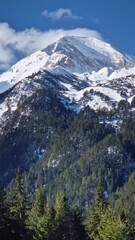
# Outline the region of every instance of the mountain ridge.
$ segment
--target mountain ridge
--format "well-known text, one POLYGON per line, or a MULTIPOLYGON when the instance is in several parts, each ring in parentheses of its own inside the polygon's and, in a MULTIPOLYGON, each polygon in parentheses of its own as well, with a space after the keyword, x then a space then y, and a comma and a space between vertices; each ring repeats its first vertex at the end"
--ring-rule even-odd
MULTIPOLYGON (((52 87, 48 80, 42 84, 42 79, 46 77, 48 72, 48 79, 50 73, 56 85, 59 86, 59 93, 61 96, 64 105, 78 111, 85 106, 88 105, 92 108, 96 109, 105 107, 109 109, 112 108, 112 104, 116 103, 116 106, 120 100, 125 99, 132 98, 132 94, 125 94, 125 98, 120 95, 115 87, 118 78, 125 78, 125 82, 130 83, 130 88, 134 88, 134 80, 135 70, 134 63, 129 61, 129 60, 126 56, 112 48, 110 44, 106 43, 101 40, 94 38, 66 36, 54 43, 50 45, 46 48, 31 55, 21 60, 12 67, 6 72, 0 75, 0 93, 2 93, 17 85, 21 87, 17 94, 27 97, 27 91, 24 91, 24 85, 27 85, 26 89, 29 89, 29 84, 32 80, 35 86, 42 87, 47 84, 49 88, 52 87), (89 91, 104 94, 106 98, 111 96, 112 100, 110 100, 109 105, 100 98, 102 96, 91 94, 91 99, 87 99, 83 104, 84 94, 89 91), (115 58, 115 70, 113 71, 113 60, 115 58), (74 98, 75 109, 71 103, 74 98), (129 79, 129 75, 133 75, 133 80, 129 79), (106 56, 107 58, 107 67, 106 64, 106 56), (57 79, 57 82, 54 80, 57 79)), ((3 102, 0 106, 0 114, 1 116, 8 110, 7 103, 3 102)), ((14 99, 10 99, 14 106, 17 105, 18 98, 14 96, 14 99)), ((15 110, 17 108, 11 106, 11 109, 15 110)), ((122 90, 123 90, 124 86, 121 86, 122 90)))
MULTIPOLYGON (((95 61, 91 57, 91 49, 82 42, 87 40, 87 45, 90 44, 88 39, 84 38, 71 43, 75 37, 65 37, 42 51, 39 51, 27 57, 16 64, 8 71, 0 76, 0 85, 1 89, 0 100, 0 146, 1 150, 0 157, 1 171, 0 169, 1 182, 9 182, 13 176, 15 171, 18 166, 24 171, 36 171, 32 174, 32 178, 36 179, 36 183, 30 181, 31 190, 36 188, 37 176, 43 172, 43 185, 50 184, 52 171, 57 175, 59 182, 59 172, 61 176, 68 168, 68 174, 70 174, 69 166, 73 168, 78 164, 79 170, 81 164, 89 170, 82 172, 80 176, 86 177, 84 173, 91 174, 91 167, 84 160, 88 158, 95 162, 91 164, 93 171, 97 171, 96 165, 98 161, 98 154, 94 154, 95 160, 91 159, 93 155, 92 151, 97 151, 98 146, 104 145, 104 150, 99 161, 101 164, 103 158, 105 167, 110 165, 109 161, 113 161, 115 168, 119 167, 119 179, 111 187, 109 182, 108 185, 111 191, 124 182, 125 176, 128 171, 126 167, 128 157, 131 163, 134 161, 128 154, 121 141, 123 134, 123 124, 128 115, 134 115, 135 77, 135 69, 134 64, 129 62, 125 56, 119 53, 122 59, 126 59, 122 63, 125 67, 121 68, 121 62, 119 58, 116 62, 115 70, 112 64, 112 52, 109 53, 110 59, 105 57, 101 60, 101 55, 94 52, 95 61), (118 138, 118 143, 115 149, 115 144, 114 137, 118 138), (37 171, 32 169, 36 166, 37 171), (74 69, 78 69, 78 72, 72 70, 74 69), (107 157, 104 158, 104 151, 107 157), (49 180, 46 180, 46 173, 49 180), (38 171, 39 164, 41 169, 38 171), (74 62, 74 66, 70 65, 74 62), (88 50, 86 56, 86 49, 88 50), (107 59, 107 65, 105 60, 107 59), (109 135, 111 135, 111 141, 109 135)), ((117 175, 111 167, 113 174, 112 178, 117 175)), ((107 173, 109 178, 109 168, 107 173)), ((105 173, 105 169, 103 169, 103 174, 105 173)), ((103 47, 100 51, 104 51, 103 47)), ((76 172, 76 168, 72 171, 76 172)))
MULTIPOLYGON (((105 58, 108 54, 111 59, 115 58, 116 63, 117 63, 117 59, 121 63, 122 60, 124 65, 125 63, 126 68, 128 67, 134 66, 133 62, 132 62, 125 56, 111 47, 111 45, 95 38, 73 37, 65 36, 59 40, 55 43, 50 45, 41 51, 38 51, 25 58, 21 60, 13 66, 6 72, 0 75, 0 83, 3 82, 3 84, 7 82, 9 83, 14 82, 17 77, 17 81, 21 80, 26 77, 30 76, 34 73, 39 71, 40 69, 44 68, 49 71, 49 70, 53 72, 53 68, 54 68, 54 72, 63 74, 63 72, 59 72, 57 68, 58 66, 60 67, 60 60, 64 61, 66 57, 69 58, 67 57, 69 56, 65 54, 61 54, 61 51, 67 51, 65 52, 69 55, 70 62, 71 61, 70 56, 71 53, 72 60, 76 59, 76 55, 74 50, 78 49, 81 51, 76 53, 79 59, 79 55, 80 53, 82 58, 82 54, 81 52, 83 52, 83 57, 87 57, 89 52, 91 53, 89 57, 90 60, 95 60, 98 56, 100 61, 105 54, 105 58), (104 46, 107 46, 108 52, 104 50, 104 46), (94 52, 96 48, 96 54, 93 55, 93 50, 94 52), (77 48, 72 49, 69 48, 73 46, 77 48), (49 57, 49 51, 51 51, 52 55, 51 53, 49 57), (102 53, 101 57, 98 53, 102 53), (98 44, 96 47, 96 43, 99 43, 99 47, 98 44), (118 58, 118 56, 120 56, 120 61, 118 58), (90 47, 94 47, 91 50, 90 47), (85 51, 85 47, 88 51, 85 51), (23 71, 22 69, 22 65, 24 69, 23 71), (82 40, 79 42, 80 38, 82 40), (115 53, 113 57, 113 52, 115 53), (53 56, 54 52, 56 54, 53 56), (68 48, 69 47, 68 51, 66 48, 68 48), (115 56, 116 53, 116 58, 115 56), (49 65, 50 62, 50 67, 49 65), (59 51, 60 48, 60 52, 59 51)), ((97 69, 91 69, 93 68, 91 64, 90 63, 89 71, 85 71, 84 65, 80 71, 79 66, 77 70, 82 72, 79 73, 83 73, 87 74, 84 72, 91 73, 95 70, 102 70, 100 69, 107 66, 103 64, 103 66, 97 69)), ((123 65, 122 66, 118 64, 119 65, 115 69, 120 69, 125 66, 123 65)), ((70 66, 71 70, 69 71, 72 75, 73 74, 72 67, 70 66)), ((67 63, 65 63, 65 71, 66 69, 66 64, 68 65, 68 61, 67 59, 67 63)), ((96 61, 96 68, 98 64, 96 61)), ((60 68, 60 71, 64 69, 60 68)))

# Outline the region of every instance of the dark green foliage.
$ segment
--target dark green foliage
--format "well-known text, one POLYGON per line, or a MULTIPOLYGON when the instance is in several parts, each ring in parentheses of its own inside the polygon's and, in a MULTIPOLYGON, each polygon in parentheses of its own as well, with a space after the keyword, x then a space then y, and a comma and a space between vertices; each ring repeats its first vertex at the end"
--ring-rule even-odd
POLYGON ((59 135, 63 129, 65 129, 72 118, 72 112, 70 115, 70 111, 67 111, 59 100, 56 94, 49 91, 49 90, 44 89, 38 91, 31 96, 18 106, 18 108, 9 119, 7 123, 4 127, 4 134, 0 136, 0 150, 1 148, 0 157, 0 164, 1 162, 0 175, 4 177, 2 177, 0 181, 2 183, 9 180, 13 175, 14 169, 17 169, 18 166, 24 170, 28 169, 30 164, 39 160, 46 148, 50 146, 54 141, 54 137, 59 135), (5 174, 6 177, 3 176, 4 174, 7 170, 9 174, 5 174), (18 117, 19 119, 19 125, 18 122, 18 117), (20 117, 21 113, 23 115, 20 117))
POLYGON ((106 210, 105 210, 103 214, 101 214, 101 219, 99 227, 98 226, 99 239, 106 240, 106 239, 111 240, 118 240, 123 239, 122 235, 124 227, 124 222, 121 221, 120 216, 118 216, 114 214, 112 209, 108 206, 106 210))
POLYGON ((9 234, 11 233, 11 229, 10 225, 11 225, 9 218, 10 218, 9 210, 9 206, 6 201, 6 192, 2 189, 0 189, 0 239, 4 240, 8 240, 7 235, 11 235, 9 234), (6 236, 5 234, 6 232, 7 234, 6 236))
MULTIPOLYGON (((95 187, 97 183, 97 179, 101 176, 103 176, 103 182, 106 189, 110 193, 123 185, 126 180, 125 176, 129 176, 134 169, 132 166, 135 161, 134 156, 134 131, 133 122, 134 116, 129 116, 129 118, 124 120, 124 122, 118 135, 110 125, 100 124, 99 119, 105 117, 103 112, 96 113, 88 107, 78 114, 79 115, 73 117, 71 122, 67 117, 67 124, 60 134, 55 134, 49 146, 46 150, 45 155, 39 162, 32 164, 26 176, 27 187, 28 191, 33 191, 37 188, 44 187, 45 192, 49 200, 53 203, 57 192, 61 189, 68 194, 70 203, 77 204, 83 208, 85 207, 85 204, 91 205, 92 200, 95 187), (131 127, 131 133, 127 131, 131 127), (132 121, 129 120, 131 117, 132 121)), ((112 118, 111 113, 108 117, 112 118)))
MULTIPOLYGON (((14 173, 15 169, 19 166, 24 173, 24 179, 26 186, 26 191, 33 194, 37 188, 43 188, 47 198, 53 205, 57 192, 64 190, 69 197, 69 202, 73 204, 78 204, 83 210, 87 205, 91 205, 95 188, 97 184, 97 179, 102 175, 105 189, 110 193, 115 191, 117 187, 121 187, 134 169, 133 165, 135 161, 135 146, 134 141, 135 137, 134 117, 134 113, 129 113, 127 108, 123 110, 119 109, 115 109, 109 112, 104 110, 96 112, 88 107, 84 108, 78 115, 66 109, 60 100, 60 95, 57 95, 57 91, 53 92, 44 87, 42 90, 37 90, 34 94, 29 97, 22 103, 20 102, 17 109, 4 127, 4 133, 0 139, 0 160, 1 166, 0 173, 1 177, 0 180, 1 186, 10 180, 14 173), (114 128, 110 123, 117 121, 123 121, 122 127, 119 125, 118 129, 114 128)), ((12 182, 8 189, 12 188, 12 182)))
MULTIPOLYGON (((87 222, 85 216, 81 214, 79 209, 76 205, 73 209, 69 206, 68 200, 64 193, 57 194, 54 206, 50 206, 46 201, 46 197, 44 197, 42 190, 37 190, 36 195, 31 208, 28 207, 28 202, 25 197, 23 189, 22 178, 18 171, 16 178, 16 186, 14 192, 17 196, 9 200, 8 204, 5 193, 2 189, 0 192, 0 238, 3 240, 52 240, 58 239, 61 240, 107 240, 130 240, 134 239, 135 233, 135 227, 134 220, 130 216, 125 210, 121 210, 119 214, 114 211, 110 206, 106 197, 105 197, 103 188, 100 182, 97 187, 94 204, 93 206, 93 210, 90 210, 90 214, 87 218, 87 222), (87 224, 85 229, 85 223, 87 224)), ((88 215, 88 211, 86 211, 86 215, 88 215)))
POLYGON ((128 181, 129 182, 126 182, 122 188, 118 188, 117 191, 110 196, 110 201, 114 208, 116 212, 120 212, 124 210, 125 208, 129 215, 129 219, 132 219, 135 223, 135 171, 130 177, 128 181))
POLYGON ((27 222, 28 230, 29 228, 32 233, 33 237, 33 239, 44 239, 44 234, 45 236, 43 229, 45 227, 44 220, 44 211, 45 213, 44 207, 45 209, 44 203, 44 199, 42 190, 38 190, 40 191, 37 191, 34 203, 30 211, 28 217, 27 222))
POLYGON ((112 214, 113 210, 108 207, 103 207, 104 197, 103 199, 102 190, 98 192, 99 200, 95 199, 96 204, 94 208, 98 209, 95 213, 91 213, 91 221, 94 222, 93 226, 103 225, 105 227, 97 233, 101 235, 103 239, 107 238, 107 234, 111 236, 111 231, 121 233, 120 223, 123 227, 123 221, 121 218, 121 207, 125 205, 130 213, 126 218, 127 224, 124 222, 123 234, 133 236, 134 234, 134 217, 135 213, 134 194, 134 178, 134 174, 131 175, 135 168, 135 119, 134 112, 129 112, 127 102, 120 102, 119 108, 109 112, 105 110, 96 112, 88 107, 85 108, 77 114, 65 109, 64 105, 60 102, 60 94, 45 89, 39 90, 29 97, 22 103, 20 102, 17 109, 8 121, 4 127, 4 132, 0 139, 0 162, 1 166, 0 171, 0 181, 1 185, 9 182, 19 165, 23 174, 23 179, 18 175, 16 179, 16 188, 14 179, 7 188, 8 197, 12 206, 5 205, 3 217, 5 224, 9 218, 11 229, 11 234, 17 235, 25 238, 32 236, 33 239, 53 239, 55 234, 59 234, 59 239, 67 238, 79 239, 83 239, 85 235, 84 230, 85 221, 82 221, 79 211, 71 209, 69 206, 77 205, 84 213, 88 207, 92 208, 94 192, 100 177, 102 177, 103 186, 109 195, 113 192, 111 203, 115 210, 119 212, 119 216, 112 214), (26 196, 26 193, 36 195, 31 210, 29 200, 26 196), (68 202, 64 195, 56 197, 59 191, 63 191, 68 197, 68 202), (113 127, 114 123, 118 121, 118 127, 113 127), (58 204, 53 208, 55 202, 58 197, 58 204), (106 219, 109 219, 110 224, 106 226, 106 219), (118 223, 118 230, 112 223, 118 223), (11 199, 10 193, 14 188, 13 194, 11 199), (42 188, 43 193, 36 190, 42 188), (112 225, 115 230, 110 229, 111 224, 112 225), (80 226, 81 232, 79 232, 78 226, 80 226), (107 233, 103 230, 108 229, 107 233), (124 184, 127 180, 128 184, 124 184), (25 192, 23 184, 25 184, 25 192))
POLYGON ((120 135, 123 146, 126 151, 131 154, 131 157, 134 158, 135 156, 135 117, 131 115, 132 116, 127 117, 129 118, 123 122, 121 129, 121 133, 120 135))
POLYGON ((15 187, 12 191, 10 201, 10 215, 11 223, 12 235, 12 239, 18 239, 18 238, 23 240, 27 239, 28 232, 27 231, 26 222, 28 211, 30 207, 30 204, 29 200, 25 195, 24 191, 24 187, 22 177, 19 170, 18 169, 16 176, 15 183, 15 187))
POLYGON ((56 197, 55 209, 56 213, 56 219, 57 223, 56 230, 56 235, 57 235, 59 240, 68 239, 72 238, 71 237, 72 217, 69 208, 68 204, 67 199, 63 193, 62 193, 56 197))
POLYGON ((87 235, 86 231, 85 230, 84 220, 81 213, 79 208, 76 206, 75 206, 72 211, 72 239, 77 240, 85 240, 87 235))
MULTIPOLYGON (((126 240, 125 236, 128 236, 128 230, 126 223, 127 219, 125 215, 123 219, 121 212, 120 214, 116 214, 110 206, 108 202, 108 199, 104 196, 104 192, 101 184, 99 183, 97 187, 97 189, 93 209, 88 218, 87 223, 87 227, 86 227, 88 234, 90 240, 120 240, 124 239, 126 240)), ((130 225, 130 230, 131 232, 132 225, 130 225)))
POLYGON ((89 218, 88 217, 87 224, 87 229, 88 235, 91 240, 98 239, 100 239, 100 227, 102 219, 102 217, 105 213, 108 207, 108 203, 106 197, 104 195, 103 189, 100 181, 98 184, 96 193, 95 198, 94 206, 89 218))

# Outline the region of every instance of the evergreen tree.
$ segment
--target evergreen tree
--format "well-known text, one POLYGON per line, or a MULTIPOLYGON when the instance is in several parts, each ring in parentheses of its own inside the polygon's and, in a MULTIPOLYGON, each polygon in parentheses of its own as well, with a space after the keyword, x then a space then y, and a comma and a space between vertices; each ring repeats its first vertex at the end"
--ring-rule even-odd
POLYGON ((54 240, 56 236, 55 233, 56 226, 55 213, 54 209, 49 207, 50 206, 46 206, 45 209, 44 213, 41 219, 40 220, 40 229, 39 233, 40 232, 42 236, 43 237, 39 239, 54 240))
POLYGON ((93 210, 89 217, 88 217, 87 221, 87 225, 86 227, 89 238, 92 240, 100 239, 99 237, 99 233, 101 218, 103 213, 104 213, 108 206, 108 203, 106 198, 104 194, 102 186, 101 181, 99 181, 97 188, 95 199, 93 210))
POLYGON ((30 230, 32 234, 34 240, 35 239, 42 239, 41 233, 39 233, 40 231, 40 226, 41 224, 44 211, 44 204, 43 191, 41 189, 36 192, 36 197, 33 205, 30 212, 29 213, 29 214, 27 222, 28 227, 30 230))
POLYGON ((24 192, 24 187, 22 177, 20 171, 21 170, 18 170, 16 176, 15 183, 15 187, 12 192, 11 199, 10 213, 12 225, 12 231, 13 235, 12 238, 15 239, 21 239, 25 240, 27 238, 26 223, 27 216, 29 207, 29 203, 30 204, 24 192))
POLYGON ((75 240, 82 240, 86 239, 86 234, 85 230, 84 223, 82 216, 78 207, 76 206, 75 206, 72 211, 72 239, 75 240))
POLYGON ((29 228, 31 231, 33 240, 54 240, 55 225, 55 212, 53 208, 50 208, 47 204, 45 208, 45 206, 43 194, 42 190, 38 190, 40 191, 37 191, 35 201, 31 210, 29 214, 28 220, 28 224, 29 228))
POLYGON ((55 206, 56 216, 56 222, 57 224, 56 229, 56 233, 57 239, 61 240, 68 239, 66 240, 71 240, 72 238, 72 215, 68 205, 68 201, 64 193, 62 193, 58 195, 57 194, 55 206))
POLYGON ((115 215, 112 209, 108 206, 104 213, 102 213, 101 218, 100 224, 99 227, 99 232, 98 230, 99 235, 99 239, 104 240, 122 240, 122 231, 124 227, 124 223, 121 221, 120 216, 115 215))

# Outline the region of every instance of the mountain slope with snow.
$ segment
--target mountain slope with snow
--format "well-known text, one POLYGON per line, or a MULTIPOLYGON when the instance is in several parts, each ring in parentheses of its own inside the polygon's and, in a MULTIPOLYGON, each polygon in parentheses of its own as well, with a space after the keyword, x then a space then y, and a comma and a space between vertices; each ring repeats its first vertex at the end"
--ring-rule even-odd
POLYGON ((110 71, 111 71, 125 67, 126 68, 133 66, 133 65, 127 57, 123 54, 112 47, 111 45, 100 40, 95 38, 75 37, 63 37, 62 39, 46 48, 44 51, 48 53, 49 56, 53 58, 53 56, 59 54, 63 55, 63 60, 66 60, 61 63, 61 61, 57 64, 59 64, 63 65, 67 70, 78 73, 90 72, 99 70, 104 67, 108 67, 110 71), (84 62, 83 66, 81 66, 82 61, 84 62))
POLYGON ((61 75, 69 74, 73 74, 79 77, 81 76, 83 77, 88 76, 92 77, 92 71, 97 72, 106 66, 108 70, 108 74, 112 73, 114 70, 118 70, 123 68, 128 69, 133 66, 133 63, 124 55, 120 52, 111 47, 111 45, 100 40, 95 38, 74 37, 70 37, 66 36, 68 37, 64 37, 55 43, 49 46, 45 49, 37 52, 23 59, 16 64, 8 71, 0 75, 0 93, 5 91, 21 80, 34 74, 43 69, 45 69, 53 73, 61 75))
MULTIPOLYGON (((55 43, 42 50, 35 53, 23 59, 16 64, 8 71, 0 75, 0 145, 1 149, 0 154, 0 163, 2 167, 0 169, 0 181, 9 180, 18 166, 21 166, 23 170, 28 170, 31 164, 36 163, 44 157, 47 168, 44 179, 46 179, 46 174, 50 168, 58 167, 61 161, 67 161, 67 163, 75 161, 83 154, 83 150, 89 149, 94 144, 99 142, 109 134, 114 134, 111 139, 119 133, 123 122, 130 113, 134 115, 135 99, 135 64, 119 51, 115 49, 109 44, 95 38, 73 37, 64 37, 55 43), (54 156, 55 148, 59 141, 61 136, 61 142, 54 156), (62 142, 66 135, 67 141, 62 142), (77 154, 74 159, 74 153, 77 154), (48 148, 49 154, 47 153, 48 148)), ((108 144, 105 149, 115 149, 115 144, 111 147, 109 137, 108 144)), ((116 160, 116 168, 121 161, 114 156, 116 160)), ((122 156, 121 149, 118 156, 122 156)), ((85 168, 91 170, 91 166, 85 168)), ((35 166, 38 172, 38 167, 35 166)), ((123 158, 125 161, 125 154, 123 158)), ((97 161, 99 164, 99 157, 97 161)))
POLYGON ((6 113, 15 111, 20 103, 39 89, 47 88, 56 92, 64 106, 78 112, 87 105, 96 110, 103 108, 110 110, 114 107, 117 107, 120 100, 125 100, 131 102, 134 96, 135 78, 135 68, 134 63, 129 60, 126 56, 119 51, 115 49, 109 44, 101 40, 95 38, 77 37, 66 36, 55 43, 50 45, 46 48, 31 55, 23 59, 17 63, 6 72, 0 75, 0 94, 5 94, 0 103, 0 114, 1 118, 0 125, 2 126, 6 118, 6 113))

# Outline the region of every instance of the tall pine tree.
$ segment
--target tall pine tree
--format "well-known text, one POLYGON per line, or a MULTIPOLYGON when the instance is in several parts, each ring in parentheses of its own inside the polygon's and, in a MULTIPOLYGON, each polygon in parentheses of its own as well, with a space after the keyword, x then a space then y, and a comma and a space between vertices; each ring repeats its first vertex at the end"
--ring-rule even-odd
POLYGON ((108 202, 105 195, 104 194, 103 188, 100 180, 97 187, 94 203, 94 206, 92 211, 90 215, 87 220, 87 223, 86 228, 89 238, 89 239, 94 240, 100 239, 99 234, 100 224, 102 215, 106 210, 108 206, 108 202))
POLYGON ((69 208, 68 201, 64 193, 60 193, 56 198, 55 208, 56 214, 56 223, 57 221, 56 233, 57 239, 62 240, 71 240, 72 238, 72 214, 69 208))
POLYGON ((44 200, 43 193, 42 189, 39 189, 36 193, 35 200, 31 209, 29 213, 29 214, 27 222, 28 227, 31 232, 32 236, 33 236, 32 239, 40 239, 38 240, 42 239, 42 231, 40 229, 42 219, 44 211, 44 200))
POLYGON ((28 213, 29 205, 29 200, 25 195, 24 190, 24 186, 22 176, 19 169, 17 171, 15 182, 15 187, 12 192, 11 197, 11 203, 10 212, 12 224, 12 231, 13 235, 12 238, 15 239, 20 239, 24 240, 27 239, 27 234, 26 221, 28 213))

